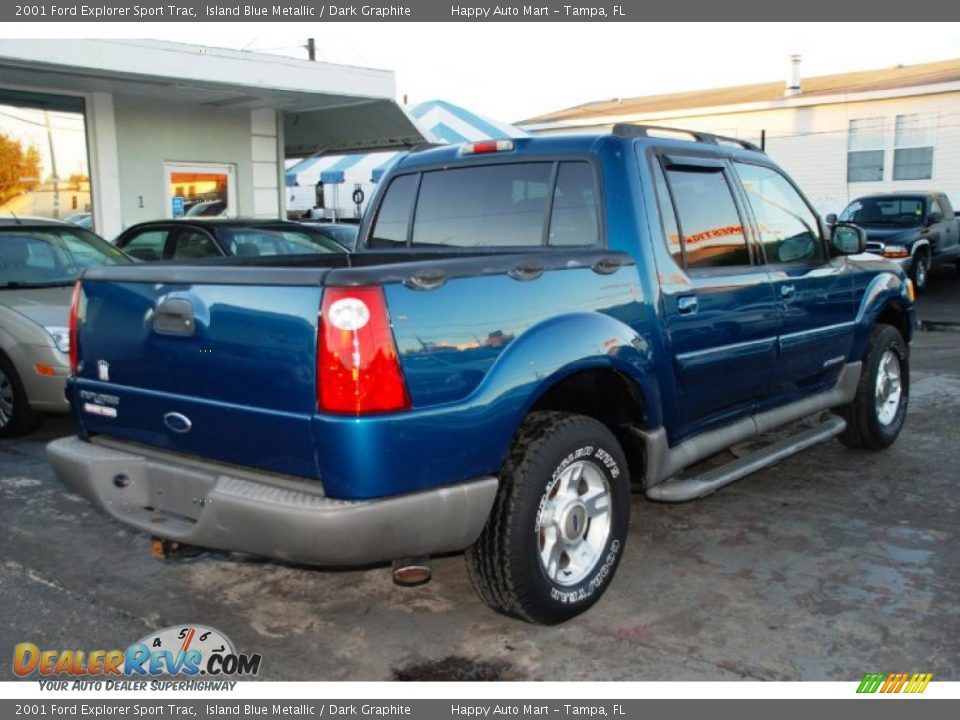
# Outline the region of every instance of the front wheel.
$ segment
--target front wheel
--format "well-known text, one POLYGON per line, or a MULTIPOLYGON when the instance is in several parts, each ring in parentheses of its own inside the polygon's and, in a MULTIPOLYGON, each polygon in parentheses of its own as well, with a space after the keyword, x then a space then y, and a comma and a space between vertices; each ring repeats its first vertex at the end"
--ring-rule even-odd
POLYGON ((21 380, 14 366, 4 355, 0 354, 0 437, 16 437, 30 432, 38 427, 42 419, 42 415, 31 408, 21 380))
POLYGON ((597 602, 612 580, 624 548, 628 528, 630 479, 626 459, 614 435, 601 423, 586 416, 556 412, 534 412, 522 424, 502 470, 497 497, 481 536, 465 555, 471 580, 480 597, 496 611, 538 624, 557 624, 580 614, 597 602))
POLYGON ((926 291, 931 262, 929 254, 923 249, 917 251, 912 261, 910 277, 918 294, 926 291))
POLYGON ((854 400, 840 411, 847 423, 847 428, 838 438, 847 447, 874 450, 883 449, 892 445, 901 431, 906 415, 909 396, 909 359, 907 346, 897 329, 888 325, 878 325, 870 331, 862 364, 862 373, 854 400))

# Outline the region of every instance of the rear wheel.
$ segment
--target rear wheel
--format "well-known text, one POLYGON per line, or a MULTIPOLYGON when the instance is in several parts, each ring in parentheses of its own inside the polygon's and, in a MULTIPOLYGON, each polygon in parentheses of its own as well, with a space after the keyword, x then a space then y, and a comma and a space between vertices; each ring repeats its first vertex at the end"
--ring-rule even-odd
POLYGON ((625 545, 629 513, 630 483, 627 462, 615 437, 602 423, 585 416, 555 412, 533 412, 522 425, 501 472, 500 485, 489 519, 479 539, 465 554, 473 587, 488 605, 499 612, 539 624, 556 624, 578 615, 597 602, 611 582, 625 545))
POLYGON ((0 354, 0 437, 15 437, 32 431, 39 425, 42 419, 42 415, 30 408, 26 394, 19 376, 11 362, 4 356, 0 354))
POLYGON ((897 439, 905 420, 909 395, 909 359, 907 347, 899 332, 890 325, 878 325, 871 330, 862 364, 862 372, 856 396, 850 404, 842 408, 841 412, 847 423, 847 428, 839 437, 840 441, 849 447, 874 450, 879 450, 890 446, 897 439))
POLYGON ((915 288, 918 293, 922 293, 926 290, 930 267, 930 258, 929 254, 925 249, 917 250, 912 262, 910 276, 915 288))

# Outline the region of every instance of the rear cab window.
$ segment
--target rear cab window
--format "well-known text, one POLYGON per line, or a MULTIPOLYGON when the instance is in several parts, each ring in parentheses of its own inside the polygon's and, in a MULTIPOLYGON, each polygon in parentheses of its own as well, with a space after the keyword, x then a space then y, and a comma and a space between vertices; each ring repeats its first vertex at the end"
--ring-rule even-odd
POLYGON ((512 248, 596 246, 600 244, 600 219, 596 175, 592 165, 584 160, 543 161, 533 160, 435 169, 395 177, 388 187, 378 210, 368 244, 372 248, 512 248))

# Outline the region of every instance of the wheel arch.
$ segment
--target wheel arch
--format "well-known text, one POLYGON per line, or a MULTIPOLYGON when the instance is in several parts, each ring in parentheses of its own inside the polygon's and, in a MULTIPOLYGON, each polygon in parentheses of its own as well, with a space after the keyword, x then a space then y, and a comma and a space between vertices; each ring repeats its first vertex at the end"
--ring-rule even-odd
POLYGON ((910 312, 904 303, 894 300, 890 300, 882 306, 877 315, 875 324, 881 324, 890 325, 896 328, 906 343, 911 341, 913 329, 910 317, 910 312))
POLYGON ((908 280, 901 274, 887 271, 874 276, 865 290, 854 321, 857 327, 855 343, 852 349, 851 359, 856 360, 862 357, 870 330, 878 324, 886 324, 894 326, 900 333, 906 343, 911 342, 914 328, 914 313, 908 290, 908 280))
POLYGON ((657 408, 645 394, 641 386, 623 372, 610 366, 594 366, 575 370, 556 378, 542 388, 524 414, 520 424, 531 413, 541 411, 555 411, 583 415, 599 421, 611 431, 617 439, 627 458, 631 477, 636 481, 643 478, 645 469, 643 447, 640 437, 630 430, 635 427, 646 428, 659 423, 657 408))

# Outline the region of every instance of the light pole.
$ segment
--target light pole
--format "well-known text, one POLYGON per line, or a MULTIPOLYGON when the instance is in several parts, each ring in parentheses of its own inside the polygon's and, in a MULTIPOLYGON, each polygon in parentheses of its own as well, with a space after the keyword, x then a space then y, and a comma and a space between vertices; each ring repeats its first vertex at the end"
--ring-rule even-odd
POLYGON ((57 170, 52 129, 48 110, 44 109, 43 112, 49 147, 51 163, 51 168, 53 187, 52 215, 54 219, 59 219, 59 180, 57 170))

